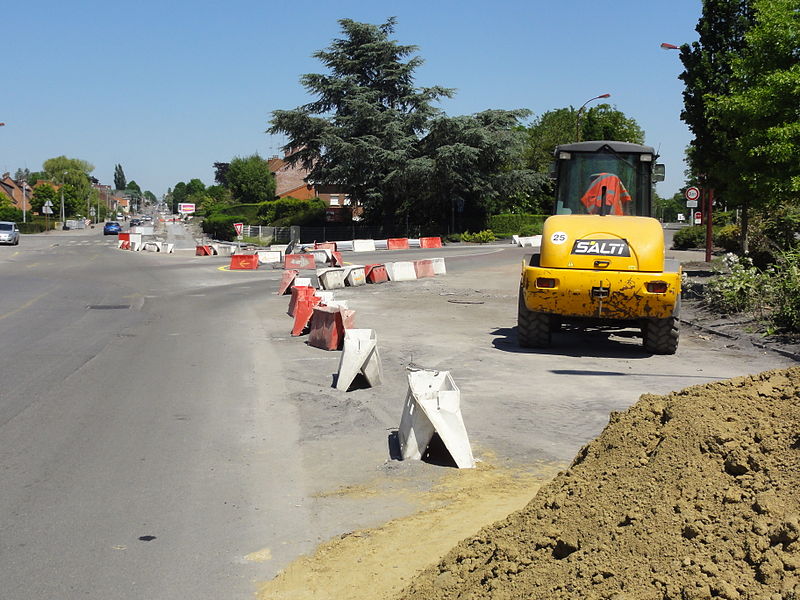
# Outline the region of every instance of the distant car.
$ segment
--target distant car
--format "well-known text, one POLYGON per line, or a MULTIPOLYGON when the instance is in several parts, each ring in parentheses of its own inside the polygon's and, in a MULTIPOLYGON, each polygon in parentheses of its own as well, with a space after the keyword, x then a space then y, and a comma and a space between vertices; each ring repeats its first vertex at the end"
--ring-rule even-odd
POLYGON ((143 220, 147 222, 151 222, 153 220, 152 217, 153 216, 147 215, 143 217, 143 220))
POLYGON ((131 219, 129 223, 129 226, 132 227, 138 226, 142 224, 142 222, 140 219, 134 218, 135 219, 131 219))
POLYGON ((0 244, 15 245, 19 245, 19 232, 15 222, 4 221, 0 221, 0 244))
POLYGON ((113 221, 111 222, 107 222, 104 226, 103 231, 104 235, 118 235, 121 231, 121 225, 117 222, 113 221))

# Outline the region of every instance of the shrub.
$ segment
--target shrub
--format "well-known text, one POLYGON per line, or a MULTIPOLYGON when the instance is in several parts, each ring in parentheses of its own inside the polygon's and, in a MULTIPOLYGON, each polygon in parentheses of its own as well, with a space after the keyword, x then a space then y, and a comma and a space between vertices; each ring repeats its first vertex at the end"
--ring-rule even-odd
POLYGON ((462 238, 461 234, 455 233, 451 233, 446 236, 446 241, 451 242, 461 242, 462 238))
POLYGON ((773 301, 770 303, 775 307, 772 315, 772 320, 776 326, 782 329, 794 332, 800 331, 800 251, 791 251, 783 254, 774 268, 772 282, 773 301))
POLYGON ((214 239, 225 241, 232 241, 237 236, 233 224, 237 222, 245 222, 244 218, 240 215, 236 215, 232 216, 219 214, 213 214, 203 220, 202 227, 203 232, 207 234, 214 239))
POLYGON ((515 234, 522 235, 533 235, 540 234, 542 229, 543 224, 547 217, 546 215, 521 214, 500 214, 489 217, 488 222, 489 229, 500 236, 510 236, 515 234), (528 231, 532 231, 535 233, 523 233, 528 231))
POLYGON ((326 206, 324 202, 318 198, 310 200, 301 200, 289 197, 261 203, 258 214, 259 221, 264 224, 280 227, 295 225, 311 225, 322 224, 324 221, 326 206))
POLYGON ((462 241, 466 242, 475 243, 479 243, 481 244, 490 242, 496 240, 494 233, 490 230, 484 230, 473 234, 468 232, 464 232, 461 236, 462 241))
POLYGON ((730 273, 718 276, 713 279, 706 285, 704 293, 704 303, 717 313, 738 313, 751 310, 762 305, 763 297, 768 288, 768 279, 758 268, 754 267, 751 260, 747 257, 741 258, 729 253, 723 259, 726 266, 730 269, 730 273))
POLYGON ((673 249, 682 250, 693 248, 701 248, 705 247, 705 238, 706 228, 702 225, 697 225, 682 228, 676 231, 673 238, 673 249))
POLYGON ((720 227, 714 231, 714 243, 729 252, 737 252, 740 248, 740 235, 741 231, 739 226, 735 224, 731 224, 720 227))

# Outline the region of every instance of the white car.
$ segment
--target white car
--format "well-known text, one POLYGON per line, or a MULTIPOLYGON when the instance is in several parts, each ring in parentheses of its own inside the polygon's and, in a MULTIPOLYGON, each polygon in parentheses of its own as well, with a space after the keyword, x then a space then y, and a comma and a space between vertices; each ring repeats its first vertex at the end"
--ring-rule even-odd
POLYGON ((0 244, 14 245, 18 245, 20 236, 19 231, 15 222, 0 221, 0 244))

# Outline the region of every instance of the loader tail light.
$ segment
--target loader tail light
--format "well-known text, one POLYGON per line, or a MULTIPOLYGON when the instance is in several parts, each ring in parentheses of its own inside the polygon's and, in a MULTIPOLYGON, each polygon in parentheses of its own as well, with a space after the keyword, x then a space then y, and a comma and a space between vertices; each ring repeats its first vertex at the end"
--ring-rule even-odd
POLYGON ((647 282, 645 286, 648 293, 662 294, 666 293, 668 288, 668 283, 661 281, 653 281, 651 282, 647 282))
POLYGON ((548 278, 540 277, 536 279, 536 288, 556 288, 556 280, 553 278, 548 278))

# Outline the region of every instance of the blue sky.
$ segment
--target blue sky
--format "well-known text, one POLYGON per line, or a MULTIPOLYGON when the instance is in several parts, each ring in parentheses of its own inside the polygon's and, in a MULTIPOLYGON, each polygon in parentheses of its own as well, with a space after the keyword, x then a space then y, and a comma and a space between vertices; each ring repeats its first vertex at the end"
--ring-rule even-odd
POLYGON ((403 44, 416 44, 425 63, 417 72, 417 86, 440 85, 457 89, 455 97, 440 104, 448 115, 470 114, 487 109, 528 108, 535 114, 570 105, 577 107, 593 96, 610 92, 609 103, 637 121, 646 133, 646 143, 658 149, 667 168, 667 180, 657 187, 662 196, 672 195, 684 184, 684 152, 691 135, 680 119, 683 85, 677 78, 682 69, 677 52, 660 50, 660 42, 679 44, 696 40, 695 27, 701 11, 701 0, 539 1, 496 0, 492 2, 438 0, 393 2, 357 0, 293 3, 248 0, 214 1, 128 2, 28 0, 4 29, 3 53, 6 83, 0 106, 0 171, 39 170, 45 159, 61 155, 83 159, 95 165, 94 175, 103 183, 112 184, 114 165, 121 164, 128 179, 160 196, 177 182, 196 178, 213 185, 213 163, 258 152, 262 157, 278 154, 282 139, 264 133, 272 110, 293 108, 311 100, 299 83, 300 75, 324 70, 311 55, 341 35, 337 20, 343 18, 378 24, 395 15, 398 21, 394 38, 403 44))

